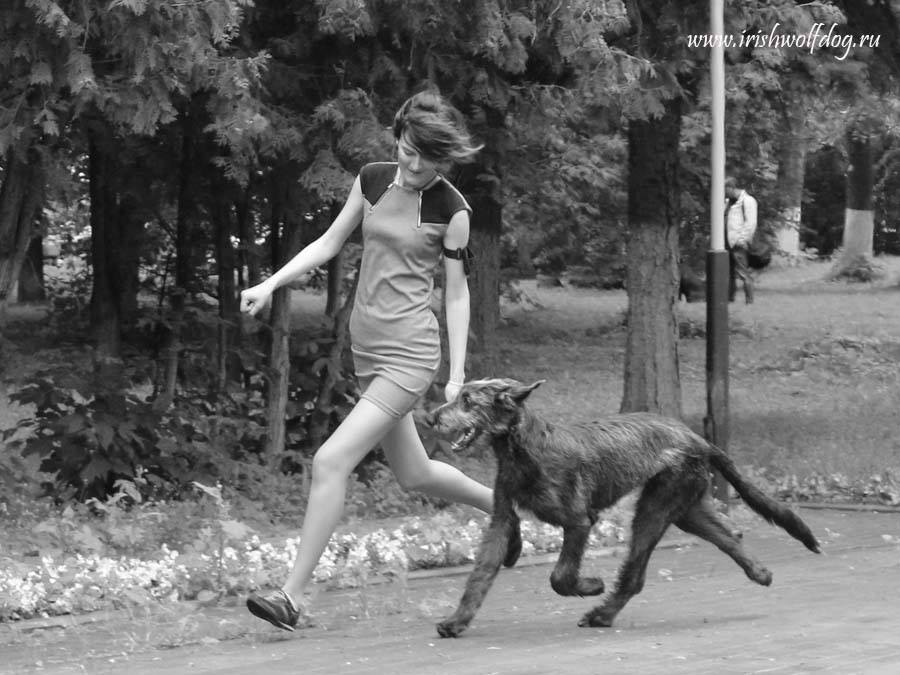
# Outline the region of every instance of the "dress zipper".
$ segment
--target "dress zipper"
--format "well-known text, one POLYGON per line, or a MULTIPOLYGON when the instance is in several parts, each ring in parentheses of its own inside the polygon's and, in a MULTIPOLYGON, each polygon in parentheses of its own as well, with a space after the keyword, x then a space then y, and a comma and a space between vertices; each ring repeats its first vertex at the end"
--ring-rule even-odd
POLYGON ((423 195, 422 191, 418 191, 417 204, 417 218, 416 229, 420 229, 422 225, 421 217, 422 209, 422 203, 423 195))

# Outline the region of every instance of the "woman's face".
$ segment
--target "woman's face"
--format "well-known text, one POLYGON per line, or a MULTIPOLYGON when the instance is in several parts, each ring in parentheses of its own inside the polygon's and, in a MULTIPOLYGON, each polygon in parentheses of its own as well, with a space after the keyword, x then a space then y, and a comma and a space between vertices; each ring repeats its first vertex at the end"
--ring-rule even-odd
POLYGON ((439 169, 439 164, 422 156, 420 152, 410 143, 405 134, 397 141, 398 161, 400 176, 400 185, 419 190, 433 180, 439 169))

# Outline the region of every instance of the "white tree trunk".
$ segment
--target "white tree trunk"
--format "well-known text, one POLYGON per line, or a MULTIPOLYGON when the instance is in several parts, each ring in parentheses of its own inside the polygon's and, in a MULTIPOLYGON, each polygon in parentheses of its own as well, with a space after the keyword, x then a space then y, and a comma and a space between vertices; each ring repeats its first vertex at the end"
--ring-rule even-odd
POLYGON ((801 208, 799 205, 784 208, 779 215, 779 226, 776 232, 777 244, 779 252, 790 259, 799 256, 800 250, 799 230, 801 215, 801 208))
POLYGON ((874 222, 873 211, 874 155, 876 142, 881 142, 878 132, 884 123, 872 117, 863 117, 852 121, 846 132, 848 163, 846 178, 847 197, 841 255, 832 272, 834 277, 864 278, 870 275, 871 260, 873 255, 874 222))
POLYGON ((842 247, 842 259, 846 261, 852 260, 860 256, 871 257, 873 252, 874 219, 872 210, 858 210, 847 208, 845 212, 845 216, 842 247))

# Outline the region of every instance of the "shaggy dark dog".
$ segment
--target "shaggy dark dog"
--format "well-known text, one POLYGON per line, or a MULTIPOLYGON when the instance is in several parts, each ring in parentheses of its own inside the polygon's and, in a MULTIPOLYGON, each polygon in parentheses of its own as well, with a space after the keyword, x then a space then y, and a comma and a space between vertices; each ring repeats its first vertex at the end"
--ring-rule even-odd
POLYGON ((615 587, 600 605, 585 613, 579 626, 609 626, 627 602, 643 588, 649 556, 671 523, 710 542, 732 558, 750 579, 764 586, 772 582, 772 573, 743 549, 741 538, 719 518, 709 491, 711 467, 717 469, 750 507, 769 522, 778 525, 813 552, 820 553, 819 544, 807 525, 790 509, 774 501, 742 477, 729 457, 677 420, 646 413, 612 415, 590 424, 567 426, 549 424, 527 409, 523 401, 542 382, 526 385, 510 379, 490 379, 466 383, 455 401, 442 405, 430 413, 427 421, 439 430, 460 435, 454 447, 466 447, 481 435, 488 437, 497 459, 494 511, 456 613, 436 625, 442 637, 457 637, 467 628, 491 586, 519 522, 515 507, 531 511, 542 521, 564 528, 561 553, 549 580, 553 589, 562 596, 595 596, 604 592, 602 578, 580 576, 580 565, 590 531, 602 511, 636 488, 641 488, 633 519, 630 550, 620 569, 615 587))

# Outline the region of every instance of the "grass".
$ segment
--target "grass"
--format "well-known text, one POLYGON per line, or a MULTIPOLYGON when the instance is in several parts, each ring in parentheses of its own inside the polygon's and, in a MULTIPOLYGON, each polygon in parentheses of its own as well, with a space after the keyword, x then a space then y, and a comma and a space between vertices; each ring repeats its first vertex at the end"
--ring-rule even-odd
MULTIPOLYGON (((895 415, 900 406, 900 310, 900 258, 880 259, 887 274, 877 285, 825 281, 831 263, 817 262, 766 271, 759 275, 757 298, 754 305, 730 304, 730 451, 738 462, 800 475, 840 473, 862 476, 900 466, 900 441, 895 436, 895 415)), ((525 380, 548 379, 530 400, 533 407, 561 421, 585 420, 617 411, 621 400, 625 331, 619 326, 627 304, 624 292, 561 288, 539 288, 526 280, 521 287, 541 307, 534 309, 506 307, 497 373, 525 380)), ((684 419, 699 430, 706 410, 705 339, 681 339, 679 354, 684 419)), ((701 327, 705 325, 705 303, 681 303, 677 307, 680 320, 701 327)))

